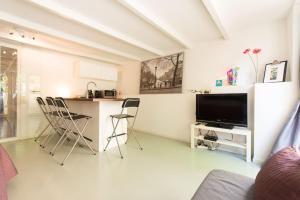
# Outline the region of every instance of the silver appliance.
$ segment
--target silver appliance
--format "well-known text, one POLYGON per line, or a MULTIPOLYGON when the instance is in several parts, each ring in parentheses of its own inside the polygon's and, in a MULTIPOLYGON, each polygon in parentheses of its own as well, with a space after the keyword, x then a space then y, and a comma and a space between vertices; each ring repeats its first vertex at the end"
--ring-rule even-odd
POLYGON ((112 99, 117 98, 117 91, 113 89, 114 90, 101 90, 101 98, 105 98, 112 99))

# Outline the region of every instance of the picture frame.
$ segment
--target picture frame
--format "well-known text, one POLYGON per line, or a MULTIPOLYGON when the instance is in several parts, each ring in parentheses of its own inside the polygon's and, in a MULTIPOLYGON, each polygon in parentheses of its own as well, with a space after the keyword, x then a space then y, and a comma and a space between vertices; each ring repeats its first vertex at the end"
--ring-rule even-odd
POLYGON ((216 80, 216 87, 220 87, 223 86, 223 80, 216 80))
POLYGON ((272 83, 281 82, 285 82, 286 76, 287 65, 287 61, 274 61, 273 63, 269 63, 265 65, 264 77, 263 82, 266 83, 272 83))
POLYGON ((183 72, 184 62, 184 52, 181 52, 170 55, 149 60, 141 62, 140 88, 140 94, 156 94, 177 93, 182 93, 183 72))

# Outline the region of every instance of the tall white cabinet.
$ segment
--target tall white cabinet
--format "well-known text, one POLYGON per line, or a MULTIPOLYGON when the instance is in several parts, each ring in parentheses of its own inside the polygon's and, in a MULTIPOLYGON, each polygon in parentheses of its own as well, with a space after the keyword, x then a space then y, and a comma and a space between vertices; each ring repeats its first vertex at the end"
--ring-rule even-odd
POLYGON ((274 144, 278 136, 282 130, 293 110, 297 100, 298 96, 297 88, 294 83, 290 82, 282 82, 280 83, 259 83, 255 84, 254 89, 254 129, 253 134, 254 140, 254 156, 253 161, 259 163, 264 162, 269 155, 274 144))

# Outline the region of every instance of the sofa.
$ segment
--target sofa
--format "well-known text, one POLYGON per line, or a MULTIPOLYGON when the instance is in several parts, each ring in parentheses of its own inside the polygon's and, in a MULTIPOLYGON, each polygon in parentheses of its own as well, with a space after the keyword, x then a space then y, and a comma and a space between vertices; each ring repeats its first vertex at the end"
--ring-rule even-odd
POLYGON ((222 170, 214 170, 209 173, 201 184, 192 198, 192 200, 248 200, 253 199, 253 192, 254 184, 255 180, 247 177, 226 171, 222 170))
POLYGON ((248 177, 221 170, 214 170, 209 173, 199 187, 193 196, 192 200, 300 200, 300 153, 298 148, 291 147, 287 147, 277 153, 272 155, 264 164, 255 179, 252 179, 248 177))

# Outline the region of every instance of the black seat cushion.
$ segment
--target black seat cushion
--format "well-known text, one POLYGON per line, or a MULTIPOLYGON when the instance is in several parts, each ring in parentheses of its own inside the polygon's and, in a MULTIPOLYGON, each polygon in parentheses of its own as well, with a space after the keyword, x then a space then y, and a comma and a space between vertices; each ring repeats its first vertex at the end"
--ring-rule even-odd
POLYGON ((118 114, 114 115, 109 115, 113 118, 121 119, 126 118, 134 118, 134 116, 126 114, 118 114))
POLYGON ((88 119, 92 118, 92 117, 85 115, 73 115, 75 116, 71 116, 71 118, 70 117, 68 117, 65 119, 71 119, 72 118, 73 120, 85 119, 83 118, 88 119))
MULTIPOLYGON (((58 112, 56 111, 54 112, 48 112, 48 114, 51 114, 56 116, 60 116, 58 112)), ((64 111, 62 112, 61 112, 64 116, 68 116, 68 113, 64 111)), ((77 115, 79 114, 75 113, 70 112, 70 115, 77 115)))

